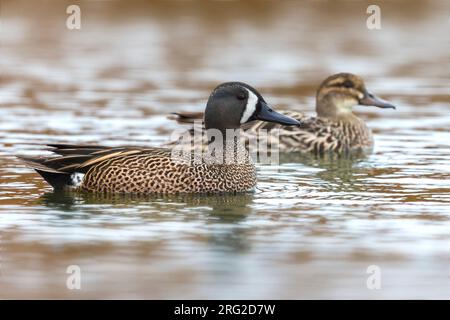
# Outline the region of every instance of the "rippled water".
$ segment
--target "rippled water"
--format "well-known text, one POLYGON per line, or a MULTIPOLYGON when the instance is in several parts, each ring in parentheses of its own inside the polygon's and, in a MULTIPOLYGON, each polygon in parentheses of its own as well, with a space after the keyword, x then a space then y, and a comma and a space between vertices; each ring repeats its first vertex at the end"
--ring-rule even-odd
POLYGON ((172 1, 151 4, 115 2, 82 2, 82 30, 72 31, 65 29, 65 2, 40 2, 2 1, 0 103, 0 298, 362 298, 449 298, 450 170, 450 7, 447 1, 382 3, 382 30, 370 31, 365 28, 366 4, 352 1, 328 2, 215 2, 199 3, 172 1), (313 113, 314 90, 323 78, 340 70, 363 75, 369 89, 399 106, 396 111, 362 107, 354 108, 373 130, 376 144, 373 155, 351 160, 325 160, 289 155, 277 166, 258 166, 258 188, 254 194, 218 196, 177 196, 169 197, 97 196, 90 194, 56 194, 36 173, 26 167, 14 156, 49 154, 41 145, 54 142, 95 143, 109 145, 158 145, 165 142, 176 125, 165 118, 168 113, 181 110, 202 110, 211 89, 222 81, 239 80, 254 84, 273 105, 313 113), (66 289, 67 266, 79 265, 82 272, 82 290, 66 289), (367 289, 367 268, 373 264, 381 269, 381 290, 367 289))

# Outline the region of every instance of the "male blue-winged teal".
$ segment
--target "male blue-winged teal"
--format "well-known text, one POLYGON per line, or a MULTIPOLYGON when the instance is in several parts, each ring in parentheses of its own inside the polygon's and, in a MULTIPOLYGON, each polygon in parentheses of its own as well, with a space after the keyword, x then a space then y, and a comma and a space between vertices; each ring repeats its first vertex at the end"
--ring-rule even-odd
MULTIPOLYGON (((192 159, 174 158, 171 149, 157 148, 124 147, 114 148, 99 146, 90 146, 49 144, 53 152, 61 156, 46 158, 21 158, 33 168, 51 185, 56 189, 71 188, 87 191, 115 193, 138 193, 142 194, 159 193, 203 193, 226 192, 243 192, 252 190, 256 183, 256 174, 255 167, 244 147, 240 145, 242 140, 233 138, 232 153, 244 149, 243 161, 236 161, 216 163, 203 160, 195 163, 192 159)), ((259 93, 249 85, 237 82, 230 82, 219 85, 210 95, 205 110, 205 128, 217 131, 223 134, 223 144, 227 143, 225 132, 229 129, 237 129, 248 122, 257 120, 274 122, 285 125, 300 125, 300 122, 272 110, 259 93)), ((223 155, 227 156, 228 148, 223 155)))
MULTIPOLYGON (((331 76, 324 80, 317 90, 316 101, 316 117, 307 117, 302 113, 294 111, 279 111, 283 114, 302 122, 302 127, 288 127, 277 124, 264 123, 259 120, 245 125, 244 137, 257 136, 260 129, 279 129, 279 140, 270 142, 278 144, 280 152, 295 152, 320 154, 339 154, 357 151, 364 151, 371 150, 373 143, 371 131, 364 122, 352 112, 352 107, 359 105, 396 109, 393 105, 375 96, 366 89, 364 82, 360 77, 349 73, 340 73, 331 76)), ((181 123, 190 123, 203 118, 203 114, 198 112, 177 113, 170 117, 181 123)), ((194 134, 194 128, 189 131, 194 134)), ((203 135, 195 135, 200 138, 203 135)))

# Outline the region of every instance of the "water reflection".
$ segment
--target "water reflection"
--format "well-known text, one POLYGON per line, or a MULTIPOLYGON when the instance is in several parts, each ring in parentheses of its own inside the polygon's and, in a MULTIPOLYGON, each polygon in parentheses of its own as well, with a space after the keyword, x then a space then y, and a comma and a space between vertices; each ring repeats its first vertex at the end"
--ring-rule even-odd
POLYGON ((222 194, 218 195, 196 194, 162 195, 115 194, 109 194, 85 192, 71 191, 55 191, 47 192, 41 196, 37 202, 51 208, 55 208, 66 211, 76 210, 80 206, 102 205, 107 204, 133 207, 134 206, 143 206, 148 205, 159 211, 165 211, 167 206, 172 206, 175 208, 181 208, 188 211, 195 208, 209 213, 219 221, 226 222, 237 222, 247 216, 250 212, 249 205, 252 201, 254 196, 252 193, 236 194, 222 194))
MULTIPOLYGON (((241 236, 239 223, 245 220, 252 212, 251 205, 254 197, 254 193, 236 194, 206 195, 187 194, 183 195, 152 195, 116 194, 100 194, 83 192, 63 191, 45 193, 36 201, 50 209, 71 213, 76 217, 76 212, 89 212, 93 215, 103 215, 102 209, 109 208, 128 208, 132 210, 139 208, 137 217, 144 222, 158 223, 158 219, 155 220, 155 213, 158 213, 160 220, 166 220, 164 213, 177 215, 183 220, 187 221, 200 218, 208 225, 215 225, 214 229, 219 233, 212 232, 210 241, 214 244, 237 249, 245 247, 245 240, 241 236), (221 225, 228 225, 225 233, 221 225)), ((70 220, 70 216, 65 214, 60 216, 70 220)), ((90 219, 95 218, 91 215, 90 219)))

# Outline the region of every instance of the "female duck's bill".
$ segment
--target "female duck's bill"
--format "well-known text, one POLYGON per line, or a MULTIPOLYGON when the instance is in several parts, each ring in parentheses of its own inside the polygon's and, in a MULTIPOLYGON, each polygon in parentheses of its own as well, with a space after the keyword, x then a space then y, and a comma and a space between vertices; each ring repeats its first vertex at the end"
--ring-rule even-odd
MULTIPOLYGON (((197 165, 191 162, 180 163, 172 160, 170 149, 161 148, 117 147, 113 148, 101 146, 65 145, 49 145, 59 157, 43 158, 28 158, 24 159, 28 165, 35 169, 46 181, 56 189, 62 189, 68 187, 75 187, 79 190, 108 193, 137 193, 141 194, 162 193, 197 193, 242 192, 251 191, 256 184, 256 170, 252 161, 247 157, 247 161, 230 166, 226 165, 211 166, 207 164, 197 165)), ((275 112, 255 89, 246 84, 238 82, 223 83, 215 89, 209 97, 205 112, 205 126, 223 132, 229 129, 237 129, 242 125, 254 120, 270 121, 284 125, 302 125, 299 121, 275 112)))
POLYGON ((369 106, 375 106, 380 108, 389 109, 396 109, 396 107, 392 104, 391 103, 380 98, 371 93, 366 90, 362 99, 358 100, 360 105, 369 106))

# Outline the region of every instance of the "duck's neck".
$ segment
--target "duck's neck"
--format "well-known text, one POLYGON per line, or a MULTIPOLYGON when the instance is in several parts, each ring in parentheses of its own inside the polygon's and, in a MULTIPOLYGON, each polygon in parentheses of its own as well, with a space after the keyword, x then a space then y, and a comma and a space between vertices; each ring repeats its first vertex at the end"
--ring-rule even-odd
POLYGON ((208 140, 208 149, 207 154, 215 163, 230 164, 236 164, 249 163, 249 155, 246 149, 241 133, 242 129, 230 129, 226 130, 207 130, 208 140))

